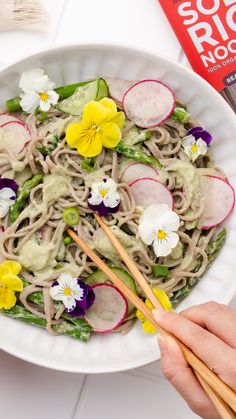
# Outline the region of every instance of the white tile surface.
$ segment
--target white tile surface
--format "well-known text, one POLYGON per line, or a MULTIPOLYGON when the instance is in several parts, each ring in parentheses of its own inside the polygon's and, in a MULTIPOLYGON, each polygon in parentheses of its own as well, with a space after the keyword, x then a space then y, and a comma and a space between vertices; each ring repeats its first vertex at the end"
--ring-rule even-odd
POLYGON ((99 42, 122 43, 140 47, 152 49, 176 61, 180 51, 180 47, 174 35, 170 29, 166 18, 157 0, 89 0, 71 0, 66 2, 65 14, 58 30, 57 43, 80 42, 99 42), (168 33, 168 40, 165 34, 168 33))
MULTIPOLYGON (((12 357, 0 351, 0 417, 10 419, 93 419, 116 419, 132 417, 139 419, 150 417, 161 419, 191 419, 196 418, 162 376, 159 363, 154 363, 128 373, 92 376, 75 375, 56 372, 37 367, 12 357)), ((97 42, 124 43, 143 48, 149 48, 169 57, 174 60, 180 60, 184 65, 188 65, 186 59, 181 51, 180 46, 170 28, 157 0, 42 0, 50 16, 50 24, 49 31, 45 34, 22 32, 0 33, 1 57, 0 66, 38 49, 57 44, 88 42, 97 42)), ((236 308, 236 302, 232 305, 236 308)))
POLYGON ((96 419, 110 418, 115 419, 134 417, 138 419, 153 417, 161 419, 173 417, 173 407, 178 414, 178 418, 194 419, 197 415, 190 413, 188 408, 166 381, 159 377, 152 379, 144 377, 137 372, 136 376, 127 373, 102 376, 89 376, 84 387, 75 415, 75 419, 93 418, 96 411, 96 419))
POLYGON ((10 419, 68 419, 73 417, 74 412, 74 408, 77 402, 78 395, 84 383, 85 376, 81 375, 61 373, 46 369, 41 368, 19 360, 1 351, 0 354, 0 407, 1 412, 0 417, 10 419))

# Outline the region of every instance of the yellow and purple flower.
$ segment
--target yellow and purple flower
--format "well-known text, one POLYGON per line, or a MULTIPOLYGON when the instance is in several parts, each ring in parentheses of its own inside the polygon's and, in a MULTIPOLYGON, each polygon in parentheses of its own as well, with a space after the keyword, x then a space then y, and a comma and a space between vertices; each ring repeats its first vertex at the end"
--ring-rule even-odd
POLYGON ((213 139, 212 135, 207 131, 203 129, 205 128, 199 127, 194 127, 187 131, 186 137, 187 136, 191 135, 196 139, 194 140, 202 139, 207 145, 208 146, 210 145, 213 139))
POLYGON ((95 300, 95 294, 92 288, 86 284, 78 278, 74 278, 68 274, 61 274, 59 278, 55 281, 53 283, 50 289, 50 295, 52 299, 58 301, 62 301, 65 307, 65 311, 74 317, 80 317, 84 316, 85 312, 92 306, 95 300))
POLYGON ((202 128, 203 127, 194 127, 189 130, 186 135, 183 139, 182 142, 182 146, 184 150, 184 151, 192 162, 195 162, 199 156, 204 155, 208 152, 208 147, 212 141, 212 137, 210 133, 202 128))
POLYGON ((120 202, 120 196, 117 190, 117 184, 113 179, 109 178, 104 178, 104 179, 96 181, 92 184, 91 191, 88 197, 88 204, 89 208, 97 212, 101 216, 105 216, 109 213, 114 213, 119 210, 120 202))
POLYGON ((14 180, 6 178, 0 178, 0 219, 6 216, 8 212, 10 207, 15 203, 17 190, 18 190, 18 186, 16 182, 14 180))

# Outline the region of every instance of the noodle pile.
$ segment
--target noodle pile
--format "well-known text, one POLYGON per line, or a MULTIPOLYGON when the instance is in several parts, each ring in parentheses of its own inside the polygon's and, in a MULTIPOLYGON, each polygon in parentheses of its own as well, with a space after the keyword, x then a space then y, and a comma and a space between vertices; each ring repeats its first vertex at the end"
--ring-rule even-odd
MULTIPOLYGON (((48 120, 40 124, 33 114, 24 119, 32 133, 33 139, 17 159, 6 149, 0 153, 0 177, 8 177, 12 170, 17 174, 28 173, 29 177, 41 173, 48 175, 59 169, 69 178, 68 194, 42 206, 43 197, 42 190, 44 184, 40 184, 31 191, 27 206, 13 224, 9 226, 9 214, 3 221, 4 230, 0 238, 0 254, 3 259, 20 260, 20 253, 25 244, 34 236, 46 243, 56 256, 55 261, 42 275, 35 275, 27 269, 22 269, 22 277, 29 283, 20 294, 20 300, 26 309, 38 316, 47 320, 47 329, 52 332, 51 325, 58 321, 63 312, 63 306, 55 308, 49 294, 49 289, 53 281, 59 277, 63 269, 73 268, 82 280, 97 269, 93 262, 73 243, 66 246, 61 242, 66 228, 62 215, 64 208, 76 206, 80 213, 80 221, 75 231, 92 247, 96 249, 95 242, 101 232, 87 204, 89 192, 89 182, 84 181, 91 176, 80 167, 83 159, 75 150, 69 149, 65 141, 65 129, 75 118, 63 114, 56 110, 51 110, 48 120), (29 295, 38 291, 43 292, 44 304, 41 308, 28 300, 29 295), (42 146, 51 146, 53 135, 60 139, 51 154, 45 155, 40 151, 42 146), (29 206, 35 210, 27 211, 29 206)), ((187 224, 196 222, 203 211, 203 202, 201 198, 195 200, 189 191, 185 176, 189 173, 177 171, 179 161, 190 166, 189 160, 181 147, 181 140, 189 128, 198 125, 192 120, 185 126, 172 120, 167 120, 164 125, 151 129, 151 139, 142 143, 141 149, 148 155, 156 157, 163 164, 167 188, 172 192, 175 203, 175 209, 181 220, 179 232, 180 241, 178 247, 178 251, 174 257, 157 258, 153 249, 145 246, 138 237, 138 226, 140 214, 136 207, 132 192, 128 185, 120 181, 121 170, 120 164, 123 157, 114 150, 104 149, 97 159, 97 170, 116 181, 121 198, 119 211, 106 217, 105 222, 116 231, 117 227, 125 232, 124 226, 129 229, 130 237, 136 244, 127 249, 151 286, 164 289, 171 298, 174 292, 183 288, 189 281, 194 283, 202 276, 208 265, 206 249, 215 232, 214 228, 204 232, 196 228, 186 229, 187 224), (167 280, 153 277, 152 266, 157 263, 162 264, 169 268, 171 277, 167 280)), ((222 176, 220 170, 215 167, 208 153, 197 160, 198 170, 210 170, 222 176)), ((124 324, 115 330, 125 333, 132 327, 135 320, 135 312, 127 318, 124 324)), ((98 255, 115 266, 125 267, 117 257, 112 260, 105 258, 103 252, 98 255)), ((123 129, 125 134, 133 127, 131 123, 123 129)))

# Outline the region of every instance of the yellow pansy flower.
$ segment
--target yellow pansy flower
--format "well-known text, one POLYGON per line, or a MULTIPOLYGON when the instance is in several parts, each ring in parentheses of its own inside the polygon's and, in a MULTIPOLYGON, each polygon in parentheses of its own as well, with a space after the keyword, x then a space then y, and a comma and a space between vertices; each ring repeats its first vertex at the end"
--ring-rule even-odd
POLYGON ((23 283, 21 279, 17 276, 21 270, 21 266, 18 262, 8 260, 0 264, 0 309, 9 309, 15 306, 16 300, 15 292, 20 292, 23 288, 23 283))
POLYGON ((93 157, 101 153, 103 147, 110 148, 116 147, 122 136, 121 130, 125 119, 123 112, 118 112, 115 102, 109 98, 102 98, 99 102, 93 101, 88 102, 85 106, 81 122, 71 124, 68 128, 66 134, 66 141, 72 148, 76 148, 79 154, 85 157, 93 157))
MULTIPOLYGON (((170 301, 166 292, 158 288, 153 288, 152 290, 154 294, 157 298, 165 310, 170 311, 172 310, 172 306, 170 301)), ((157 330, 143 315, 138 309, 136 313, 137 318, 142 322, 142 326, 144 331, 149 334, 152 334, 157 332, 157 330)), ((155 309, 149 299, 145 299, 145 305, 151 310, 155 309)))

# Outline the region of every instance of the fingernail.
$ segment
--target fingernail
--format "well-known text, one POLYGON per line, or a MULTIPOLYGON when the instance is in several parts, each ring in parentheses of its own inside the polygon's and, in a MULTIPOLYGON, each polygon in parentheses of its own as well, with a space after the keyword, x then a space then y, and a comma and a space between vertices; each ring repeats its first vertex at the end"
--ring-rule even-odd
POLYGON ((156 309, 152 310, 152 313, 155 319, 156 320, 160 323, 162 319, 166 312, 164 308, 163 309, 159 308, 154 308, 156 309))
POLYGON ((161 354, 166 351, 168 347, 168 343, 166 337, 162 335, 159 335, 158 337, 158 341, 159 347, 161 354))

